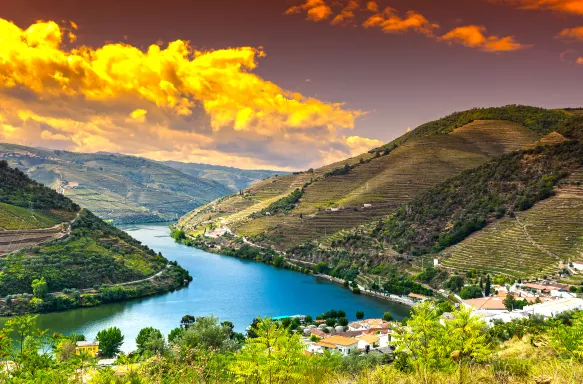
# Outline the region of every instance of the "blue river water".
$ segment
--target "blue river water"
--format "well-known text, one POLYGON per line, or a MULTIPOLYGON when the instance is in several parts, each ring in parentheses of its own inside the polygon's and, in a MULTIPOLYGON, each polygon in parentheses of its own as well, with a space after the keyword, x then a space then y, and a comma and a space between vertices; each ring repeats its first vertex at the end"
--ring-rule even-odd
POLYGON ((232 321, 237 331, 243 332, 255 317, 306 314, 314 316, 331 309, 343 309, 350 319, 354 319, 356 310, 364 311, 366 317, 381 317, 385 311, 390 311, 397 320, 407 315, 410 310, 406 306, 363 295, 356 295, 339 285, 320 278, 277 268, 260 263, 210 253, 176 243, 169 235, 169 227, 165 224, 142 224, 119 227, 170 260, 175 260, 191 273, 193 279, 188 288, 158 296, 127 302, 41 315, 38 320, 38 326, 62 333, 76 332, 85 334, 88 339, 93 339, 99 330, 113 326, 119 327, 126 338, 121 349, 127 352, 135 349, 135 338, 141 328, 152 326, 159 329, 166 335, 178 325, 183 315, 206 316, 212 314, 220 319, 232 321))

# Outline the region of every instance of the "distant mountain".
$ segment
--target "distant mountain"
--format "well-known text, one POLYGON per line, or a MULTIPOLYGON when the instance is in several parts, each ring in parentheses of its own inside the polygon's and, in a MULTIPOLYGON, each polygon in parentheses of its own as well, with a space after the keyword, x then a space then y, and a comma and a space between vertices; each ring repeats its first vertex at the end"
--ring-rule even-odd
POLYGON ((9 315, 27 312, 42 312, 97 305, 103 302, 120 301, 174 290, 184 285, 189 278, 187 271, 145 246, 122 231, 108 224, 62 195, 31 179, 21 171, 10 167, 6 161, 0 161, 0 254, 1 258, 0 289, 0 315, 9 315), (33 285, 41 281, 46 285, 43 295, 33 291, 33 285))
POLYGON ((83 207, 89 209, 101 218, 119 223, 173 220, 192 209, 219 197, 231 194, 234 190, 216 181, 184 173, 176 169, 157 162, 142 158, 117 154, 103 153, 90 154, 34 148, 10 144, 0 144, 0 159, 4 159, 13 167, 21 169, 33 179, 46 185, 69 197, 83 207))
POLYGON ((166 161, 162 163, 192 176, 216 181, 229 187, 233 192, 237 192, 250 186, 257 182, 273 176, 289 174, 287 172, 264 170, 247 170, 229 167, 195 163, 188 163, 173 161, 166 161))

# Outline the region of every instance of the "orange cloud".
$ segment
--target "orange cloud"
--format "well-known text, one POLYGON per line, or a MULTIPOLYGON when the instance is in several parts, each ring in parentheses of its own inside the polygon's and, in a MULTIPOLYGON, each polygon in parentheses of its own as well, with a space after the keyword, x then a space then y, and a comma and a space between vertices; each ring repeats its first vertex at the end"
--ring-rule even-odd
POLYGON ((331 7, 326 4, 323 0, 307 0, 304 4, 296 6, 292 6, 285 11, 285 14, 289 14, 300 13, 303 11, 305 11, 307 15, 307 19, 313 21, 320 21, 328 19, 332 13, 331 7))
POLYGON ((525 48, 526 46, 519 43, 511 36, 504 37, 492 36, 485 36, 486 28, 482 26, 470 25, 456 28, 441 37, 440 40, 462 44, 467 47, 479 49, 488 52, 501 52, 514 51, 525 48))
POLYGON ((525 9, 529 9, 550 10, 574 14, 583 15, 583 0, 490 0, 491 2, 498 3, 502 3, 525 9))
POLYGON ((396 10, 388 7, 382 12, 371 16, 362 24, 366 28, 376 27, 387 33, 400 33, 412 30, 428 36, 433 36, 434 30, 439 28, 439 24, 432 23, 419 13, 412 11, 407 12, 406 17, 403 18, 398 15, 396 10))
POLYGON ((349 0, 346 6, 342 9, 340 13, 335 16, 331 22, 333 25, 346 23, 351 21, 355 16, 354 11, 359 8, 359 4, 353 0, 349 0))
POLYGON ((583 65, 583 57, 579 57, 576 61, 577 64, 579 64, 583 65))
POLYGON ((367 9, 368 11, 378 13, 379 11, 379 7, 376 1, 368 1, 367 4, 367 9))
POLYGON ((36 145, 45 145, 79 151, 112 151, 177 159, 202 157, 215 164, 234 165, 231 160, 254 167, 284 167, 290 164, 321 165, 323 157, 336 156, 338 161, 352 154, 352 149, 340 131, 353 128, 355 120, 363 112, 347 109, 340 103, 329 103, 286 90, 254 74, 259 59, 265 55, 261 50, 249 47, 230 48, 212 51, 196 51, 185 41, 177 40, 164 47, 152 45, 144 51, 124 43, 106 44, 96 49, 84 46, 71 49, 62 48, 62 44, 70 28, 60 26, 54 22, 38 22, 25 29, 0 18, 0 139, 13 142, 26 141, 36 145), (331 142, 336 147, 334 155, 327 152, 331 142))
POLYGON ((583 40, 583 27, 578 27, 574 28, 567 28, 562 30, 557 37, 562 39, 573 40, 583 40))

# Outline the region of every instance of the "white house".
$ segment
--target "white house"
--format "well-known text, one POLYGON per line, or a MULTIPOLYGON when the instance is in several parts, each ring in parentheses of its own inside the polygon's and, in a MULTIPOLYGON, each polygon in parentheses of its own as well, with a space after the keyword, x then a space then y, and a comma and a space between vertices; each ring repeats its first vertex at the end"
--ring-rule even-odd
POLYGON ((360 350, 369 351, 375 348, 379 347, 380 338, 376 335, 368 334, 362 334, 364 335, 356 336, 355 338, 358 342, 358 349, 360 350))
POLYGON ((337 351, 342 354, 346 356, 352 351, 358 349, 359 342, 355 339, 349 338, 342 336, 336 335, 323 339, 316 343, 312 346, 312 350, 309 349, 308 351, 314 353, 322 353, 326 350, 332 350, 337 351))

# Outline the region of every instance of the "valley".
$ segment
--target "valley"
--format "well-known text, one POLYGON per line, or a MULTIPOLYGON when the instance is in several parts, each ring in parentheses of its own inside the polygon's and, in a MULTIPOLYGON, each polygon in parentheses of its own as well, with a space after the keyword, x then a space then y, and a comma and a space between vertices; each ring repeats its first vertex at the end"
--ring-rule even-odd
POLYGON ((248 171, 231 168, 194 164, 173 162, 163 163, 137 157, 106 153, 87 154, 34 148, 10 144, 0 144, 0 159, 5 159, 12 166, 22 170, 33 179, 46 185, 65 195, 103 219, 118 223, 127 223, 175 220, 190 210, 222 196, 229 195, 261 179, 276 173, 271 171, 248 171))

